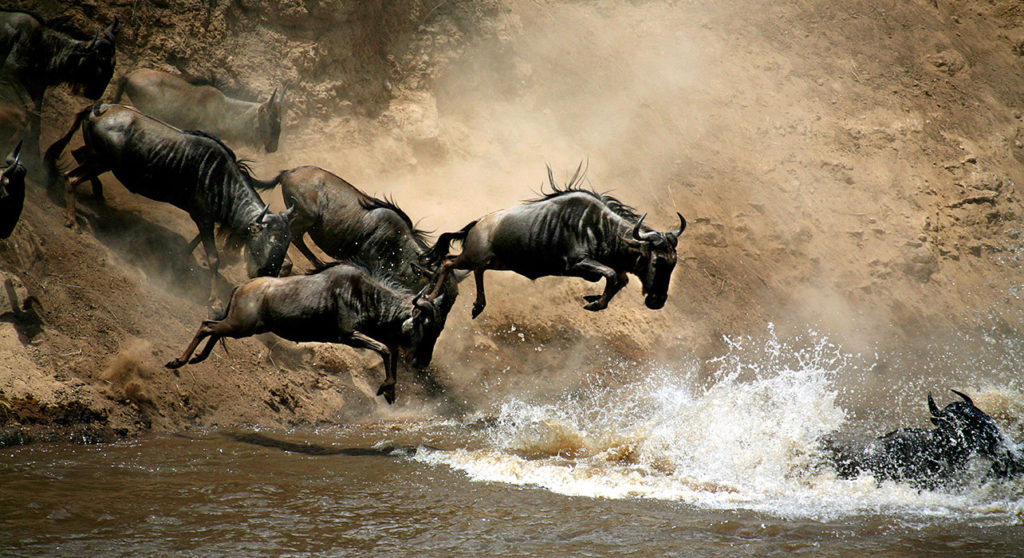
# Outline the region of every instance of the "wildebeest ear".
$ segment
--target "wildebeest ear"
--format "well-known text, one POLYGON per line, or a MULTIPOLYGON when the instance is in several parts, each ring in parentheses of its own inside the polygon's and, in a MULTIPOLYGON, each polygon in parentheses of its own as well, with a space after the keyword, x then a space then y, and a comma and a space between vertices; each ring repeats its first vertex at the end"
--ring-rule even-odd
POLYGON ((106 39, 113 43, 115 41, 118 24, 119 22, 117 17, 115 15, 114 21, 104 31, 104 35, 106 39))

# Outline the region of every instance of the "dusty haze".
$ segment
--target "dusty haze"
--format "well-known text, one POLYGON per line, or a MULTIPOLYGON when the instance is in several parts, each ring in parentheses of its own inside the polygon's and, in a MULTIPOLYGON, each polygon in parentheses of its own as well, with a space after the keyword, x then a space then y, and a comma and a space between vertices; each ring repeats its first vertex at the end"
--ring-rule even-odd
MULTIPOLYGON (((1019 416, 1022 329, 1021 264, 1022 58, 1024 14, 1013 2, 786 2, 400 2, 380 9, 357 4, 266 0, 209 8, 202 2, 161 7, 43 5, 46 17, 68 14, 85 29, 121 16, 117 76, 144 66, 216 78, 233 94, 260 99, 278 84, 289 83, 290 110, 277 154, 239 147, 262 176, 306 163, 324 167, 372 194, 388 194, 427 230, 454 231, 478 216, 534 198, 546 185, 545 164, 564 182, 582 160, 590 186, 630 203, 658 229, 674 228, 676 210, 687 218, 668 304, 662 311, 646 310, 635 278, 604 313, 585 312, 580 298, 603 287, 564 277, 530 281, 506 272, 488 272, 488 308, 475 322, 468 318, 475 287, 464 282, 427 379, 400 369, 397 406, 372 396, 382 376, 377 356, 332 346, 296 346, 271 339, 230 341, 206 363, 173 374, 160 366, 181 350, 205 315, 199 269, 176 269, 164 256, 195 236, 190 219, 176 209, 109 187, 112 210, 87 209, 92 225, 79 237, 60 227, 58 207, 37 187, 16 236, 1 245, 3 269, 19 277, 46 309, 43 333, 22 344, 13 324, 4 323, 9 366, 0 364, 0 400, 6 401, 5 425, 24 431, 54 422, 52 409, 86 409, 67 422, 95 434, 230 424, 305 425, 435 413, 484 412, 510 394, 550 401, 587 382, 625 382, 667 366, 701 384, 728 347, 723 337, 780 338, 798 347, 826 336, 851 358, 840 380, 840 403, 863 420, 881 419, 883 426, 921 418, 925 391, 966 390, 1003 419, 1019 416)), ((47 106, 47 141, 64 131, 82 101, 59 89, 47 106)), ((226 272, 228 281, 241 282, 244 269, 226 272)), ((299 270, 309 264, 292 249, 299 270)), ((282 208, 278 191, 266 197, 282 208)))

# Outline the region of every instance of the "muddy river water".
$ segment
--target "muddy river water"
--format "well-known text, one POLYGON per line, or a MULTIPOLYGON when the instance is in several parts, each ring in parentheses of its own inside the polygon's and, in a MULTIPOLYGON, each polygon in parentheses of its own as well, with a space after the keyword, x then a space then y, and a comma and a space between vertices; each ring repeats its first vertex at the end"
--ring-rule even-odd
POLYGON ((819 352, 753 369, 723 361, 722 373, 698 388, 680 371, 652 370, 626 385, 584 387, 544 402, 506 395, 486 414, 446 418, 427 417, 293 430, 232 429, 153 436, 126 442, 95 446, 38 444, 4 449, 0 455, 0 554, 7 556, 185 555, 610 556, 759 556, 796 553, 817 556, 1024 555, 1024 481, 994 482, 972 481, 958 488, 929 491, 871 478, 839 479, 818 450, 820 438, 840 429, 850 420, 838 397, 837 378, 846 364, 819 352))

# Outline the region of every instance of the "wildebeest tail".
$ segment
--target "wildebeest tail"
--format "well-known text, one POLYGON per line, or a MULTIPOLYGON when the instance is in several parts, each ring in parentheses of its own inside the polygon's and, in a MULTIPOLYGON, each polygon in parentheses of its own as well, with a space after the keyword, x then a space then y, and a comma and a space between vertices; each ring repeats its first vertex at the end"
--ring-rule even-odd
POLYGON ((470 231, 477 223, 476 219, 456 232, 450 232, 442 233, 434 245, 424 256, 425 263, 432 264, 439 262, 448 255, 451 241, 464 241, 470 231))
POLYGON ((52 144, 46 151, 44 155, 43 161, 45 176, 44 180, 47 185, 53 185, 58 177, 59 171, 57 162, 73 136, 80 126, 82 121, 90 115, 100 105, 96 104, 85 108, 76 114, 73 124, 67 133, 52 144))
POLYGON ((277 186, 282 180, 285 174, 289 172, 288 170, 282 170, 273 178, 266 180, 260 180, 253 177, 249 181, 251 186, 258 191, 263 191, 270 190, 277 186))

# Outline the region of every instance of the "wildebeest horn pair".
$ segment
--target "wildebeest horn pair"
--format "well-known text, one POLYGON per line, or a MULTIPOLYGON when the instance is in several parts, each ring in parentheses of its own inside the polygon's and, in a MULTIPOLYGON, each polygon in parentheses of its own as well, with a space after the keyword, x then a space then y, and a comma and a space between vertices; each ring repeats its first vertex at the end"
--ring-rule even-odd
MULTIPOLYGON (((116 16, 113 23, 102 31, 102 35, 104 39, 111 43, 115 41, 116 34, 118 23, 118 19, 116 16)), ((101 36, 101 32, 97 31, 92 40, 88 46, 90 49, 95 47, 101 36)))
MULTIPOLYGON (((930 392, 928 395, 928 404, 930 412, 934 417, 941 417, 942 413, 936 404, 930 392)), ((965 394, 959 391, 955 390, 950 390, 955 394, 961 397, 967 403, 972 406, 975 406, 971 398, 965 394)))
POLYGON ((427 300, 422 298, 429 286, 424 286, 415 296, 412 301, 412 305, 421 312, 425 311, 430 313, 433 319, 438 319, 438 309, 434 300, 427 300))

